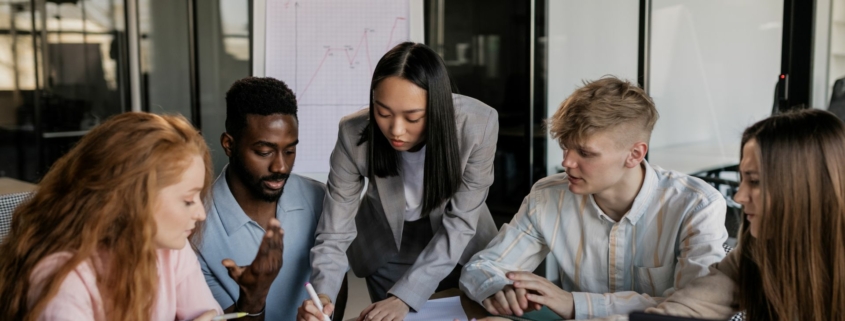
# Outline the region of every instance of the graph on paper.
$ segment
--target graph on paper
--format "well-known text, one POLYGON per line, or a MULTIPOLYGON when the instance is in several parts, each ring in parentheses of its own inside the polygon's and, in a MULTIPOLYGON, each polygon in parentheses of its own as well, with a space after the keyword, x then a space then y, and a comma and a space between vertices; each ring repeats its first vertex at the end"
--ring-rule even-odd
POLYGON ((329 157, 337 139, 338 122, 344 116, 368 106, 370 84, 374 67, 381 56, 394 46, 409 39, 409 2, 393 0, 326 0, 272 1, 267 2, 265 75, 284 81, 296 94, 298 104, 299 132, 300 143, 297 150, 296 172, 329 172, 329 157))

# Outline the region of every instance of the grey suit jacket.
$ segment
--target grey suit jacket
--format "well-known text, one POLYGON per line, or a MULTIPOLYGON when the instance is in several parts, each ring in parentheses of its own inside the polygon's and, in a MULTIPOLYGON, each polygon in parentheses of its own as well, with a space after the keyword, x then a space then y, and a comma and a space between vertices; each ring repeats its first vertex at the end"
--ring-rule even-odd
MULTIPOLYGON (((317 227, 315 246, 311 249, 312 281, 318 293, 325 293, 335 300, 348 265, 360 277, 370 275, 386 262, 387 255, 400 250, 405 204, 403 181, 400 176, 377 178, 369 183, 364 198, 360 197, 368 171, 367 156, 368 142, 356 146, 361 133, 368 123, 368 110, 364 109, 345 117, 340 121, 338 139, 330 159, 331 167, 327 184, 328 192, 324 200, 323 212, 317 227)), ((498 115, 494 109, 475 99, 455 94, 453 98, 455 109, 462 171, 462 181, 456 194, 437 210, 433 210, 429 215, 434 236, 408 271, 394 286, 389 293, 401 299, 413 309, 418 310, 428 299, 443 278, 447 276, 458 263, 465 264, 473 254, 483 249, 495 235, 497 230, 485 202, 489 187, 493 182, 493 160, 495 155, 498 132, 498 115)))

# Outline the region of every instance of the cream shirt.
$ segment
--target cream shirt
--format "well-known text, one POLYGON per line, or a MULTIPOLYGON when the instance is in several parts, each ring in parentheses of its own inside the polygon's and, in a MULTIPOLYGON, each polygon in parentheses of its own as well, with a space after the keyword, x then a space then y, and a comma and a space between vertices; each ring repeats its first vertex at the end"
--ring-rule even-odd
POLYGON ((710 265, 720 261, 725 255, 722 245, 728 237, 724 224, 726 203, 722 195, 707 183, 687 175, 643 163, 646 170, 643 184, 629 212, 618 223, 602 212, 591 195, 578 195, 569 191, 566 173, 549 176, 537 182, 510 223, 505 224, 486 249, 478 253, 465 265, 460 281, 461 289, 473 300, 480 302, 511 283, 504 275, 510 271, 533 271, 550 252, 559 266, 560 286, 574 295, 576 319, 596 318, 617 314, 625 314, 655 306, 695 278, 706 275, 710 265))

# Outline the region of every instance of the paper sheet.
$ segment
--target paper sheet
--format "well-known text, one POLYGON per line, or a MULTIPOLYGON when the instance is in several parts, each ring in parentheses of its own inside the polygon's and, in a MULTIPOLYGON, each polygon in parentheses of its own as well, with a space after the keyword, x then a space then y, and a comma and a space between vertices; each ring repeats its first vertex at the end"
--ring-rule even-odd
POLYGON ((463 320, 467 320, 467 317, 461 305, 460 297, 456 296, 457 297, 451 297, 431 300, 427 301, 418 313, 409 313, 404 320, 407 321, 453 321, 454 319, 463 320))

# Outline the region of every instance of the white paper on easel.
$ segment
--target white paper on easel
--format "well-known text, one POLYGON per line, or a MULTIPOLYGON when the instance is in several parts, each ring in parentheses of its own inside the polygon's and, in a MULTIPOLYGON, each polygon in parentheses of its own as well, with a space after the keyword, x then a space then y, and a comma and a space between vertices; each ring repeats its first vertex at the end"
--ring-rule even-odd
POLYGON ((452 297, 430 300, 425 303, 421 309, 421 310, 415 313, 410 313, 405 317, 404 321, 452 321, 456 319, 461 320, 466 320, 467 318, 460 301, 460 296, 452 297))
MULTIPOLYGON (((293 171, 297 173, 328 173, 330 168, 329 160, 338 138, 338 123, 342 117, 370 105, 370 86, 374 69, 380 58, 392 47, 409 39, 411 30, 411 5, 410 1, 385 0, 266 0, 266 21, 264 75, 284 81, 297 97, 300 147, 297 150, 297 161, 293 171)), ((423 15, 415 11, 417 17, 423 15)))

